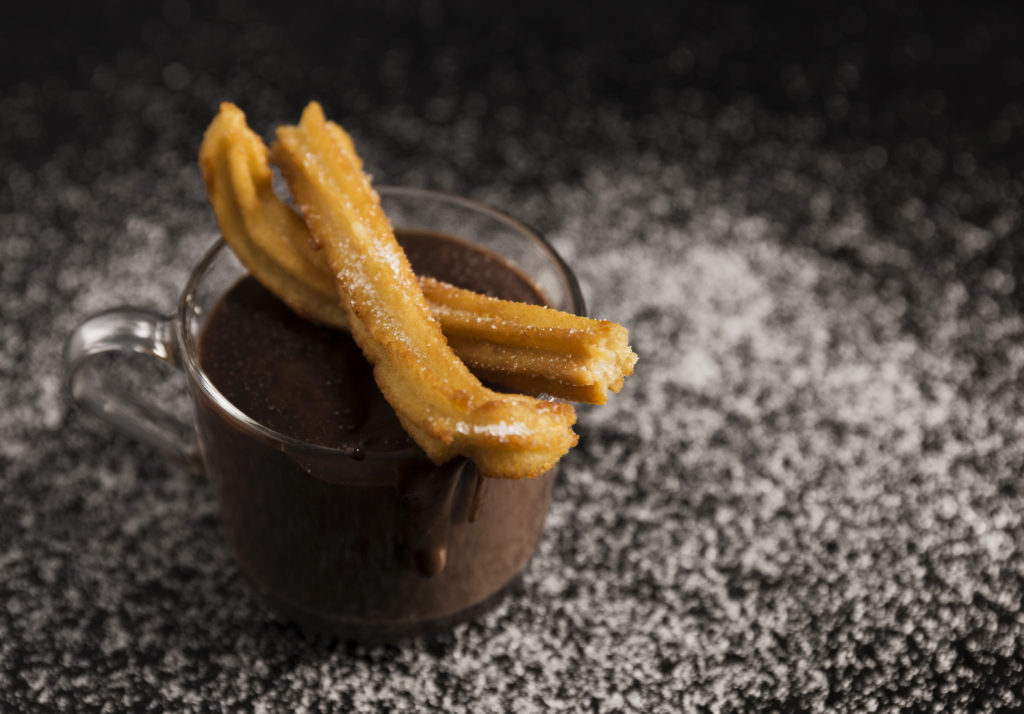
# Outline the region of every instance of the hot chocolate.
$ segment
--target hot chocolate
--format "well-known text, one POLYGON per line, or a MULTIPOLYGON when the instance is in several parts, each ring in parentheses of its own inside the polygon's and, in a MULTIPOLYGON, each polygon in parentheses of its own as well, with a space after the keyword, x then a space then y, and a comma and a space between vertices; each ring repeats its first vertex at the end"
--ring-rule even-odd
MULTIPOLYGON (((217 477, 227 530, 243 567, 275 604, 299 621, 350 636, 396 637, 440 624, 495 595, 517 574, 537 546, 547 512, 553 476, 550 472, 530 481, 479 479, 472 464, 460 458, 436 468, 408 436, 375 384, 370 366, 348 333, 311 324, 293 313, 253 278, 243 278, 222 296, 207 319, 199 343, 200 364, 215 387, 227 400, 255 421, 294 440, 319 447, 284 449, 270 439, 254 448, 252 433, 241 434, 213 403, 196 394, 201 431, 215 436, 203 440, 208 470, 217 477)), ((497 255, 455 238, 425 231, 397 231, 397 236, 417 273, 498 297, 543 305, 545 299, 527 277, 497 255)))

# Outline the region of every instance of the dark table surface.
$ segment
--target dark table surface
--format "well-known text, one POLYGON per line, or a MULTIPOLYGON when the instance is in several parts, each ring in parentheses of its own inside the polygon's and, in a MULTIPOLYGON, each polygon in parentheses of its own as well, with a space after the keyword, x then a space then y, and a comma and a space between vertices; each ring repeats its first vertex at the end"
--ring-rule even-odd
MULTIPOLYGON (((170 0, 136 9, 98 4, 57 14, 42 5, 2 30, 0 122, 0 708, 309 711, 423 708, 467 711, 620 710, 976 710, 1021 708, 1024 623, 1024 264, 1020 201, 1024 188, 1024 57, 1019 50, 1024 21, 1007 6, 974 2, 949 11, 906 0, 861 6, 755 3, 622 4, 611 8, 385 3, 380 9, 257 11, 230 0, 206 6, 170 0), (543 231, 578 272, 593 314, 627 324, 640 359, 636 375, 607 407, 580 410, 580 445, 564 461, 545 538, 520 587, 495 610, 440 637, 368 648, 306 633, 274 616, 253 594, 219 536, 214 492, 204 480, 70 407, 62 386, 60 349, 65 335, 88 312, 126 302, 168 310, 216 229, 194 161, 200 134, 222 99, 239 103, 260 132, 294 119, 312 97, 349 128, 377 181, 453 190, 500 206, 543 231)), ((160 371, 167 393, 183 396, 181 381, 160 371)))

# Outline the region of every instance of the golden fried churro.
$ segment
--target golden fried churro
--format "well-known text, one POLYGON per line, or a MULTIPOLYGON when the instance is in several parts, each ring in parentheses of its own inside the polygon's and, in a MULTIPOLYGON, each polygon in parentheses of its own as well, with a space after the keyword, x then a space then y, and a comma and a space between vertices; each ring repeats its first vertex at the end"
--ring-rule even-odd
MULTIPOLYGON (((572 401, 605 403, 608 389, 618 392, 625 376, 632 374, 636 356, 629 348, 626 329, 614 323, 589 319, 533 305, 500 300, 461 289, 424 277, 419 283, 451 347, 478 377, 519 391, 547 394, 572 401)), ((250 130, 240 109, 226 102, 207 131, 199 154, 202 173, 224 238, 257 279, 300 315, 323 324, 347 328, 347 317, 338 300, 334 278, 305 223, 273 192, 266 148, 259 136, 250 130)), ((362 165, 347 134, 333 122, 327 122, 327 133, 343 146, 358 168, 362 165)))
POLYGON ((575 401, 605 403, 608 389, 616 392, 621 389, 625 376, 632 374, 636 356, 629 347, 627 330, 616 323, 577 316, 544 307, 489 297, 424 277, 420 283, 452 349, 480 377, 521 391, 546 393, 575 401))
POLYGON ((278 198, 272 187, 272 173, 267 159, 268 151, 264 143, 246 124, 244 113, 232 104, 224 103, 205 133, 199 154, 201 172, 223 237, 240 260, 260 282, 297 313, 316 322, 342 328, 348 326, 339 305, 333 278, 322 257, 311 243, 312 238, 301 218, 278 198))
POLYGON ((304 110, 299 126, 278 128, 273 154, 310 229, 322 249, 337 280, 338 293, 353 336, 374 369, 375 380, 404 427, 436 464, 460 454, 474 460, 482 475, 512 478, 535 477, 553 466, 578 440, 571 428, 576 414, 569 403, 542 401, 532 397, 498 393, 484 387, 451 350, 388 223, 377 196, 352 153, 350 141, 339 140, 337 131, 330 129, 319 105, 313 102, 304 110))

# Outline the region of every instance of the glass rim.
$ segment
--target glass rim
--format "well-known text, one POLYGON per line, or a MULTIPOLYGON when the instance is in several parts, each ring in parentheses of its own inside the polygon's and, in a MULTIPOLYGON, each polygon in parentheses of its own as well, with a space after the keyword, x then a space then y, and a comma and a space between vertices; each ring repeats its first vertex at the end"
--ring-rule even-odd
MULTIPOLYGON (((260 423, 246 414, 223 395, 212 382, 199 363, 196 339, 187 328, 189 311, 202 280, 206 277, 218 256, 229 247, 220 235, 192 270, 179 299, 176 317, 176 335, 186 373, 215 407, 247 431, 260 438, 281 444, 285 451, 326 458, 345 458, 365 462, 402 462, 423 454, 417 444, 398 450, 369 450, 334 447, 311 443, 286 435, 260 423)), ((573 310, 576 314, 585 315, 585 304, 577 278, 571 269, 554 248, 539 232, 500 209, 454 193, 423 188, 385 185, 375 188, 382 197, 398 196, 446 202, 488 215, 531 240, 551 259, 566 283, 573 310)))

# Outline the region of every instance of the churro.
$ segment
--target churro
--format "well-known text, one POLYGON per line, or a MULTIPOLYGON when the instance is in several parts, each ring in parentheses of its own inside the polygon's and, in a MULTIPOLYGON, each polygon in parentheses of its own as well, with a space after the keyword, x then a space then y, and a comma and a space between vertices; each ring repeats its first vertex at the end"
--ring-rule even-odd
POLYGON ((421 278, 420 282, 449 343, 462 360, 480 377, 520 391, 549 394, 574 401, 604 404, 609 389, 616 392, 621 389, 625 376, 631 375, 637 358, 628 345, 628 333, 622 326, 609 321, 589 319, 544 307, 489 297, 428 278, 421 278))
MULTIPOLYGON (((422 276, 420 286, 452 349, 479 378, 520 391, 542 393, 573 401, 605 403, 608 390, 619 392, 625 376, 632 374, 636 356, 629 347, 626 329, 615 323, 581 317, 543 307, 495 299, 422 276)), ((297 313, 316 322, 344 329, 349 323, 336 294, 335 281, 317 241, 303 221, 274 193, 265 144, 247 125, 241 109, 225 103, 207 131, 199 154, 202 173, 224 238, 255 277, 297 313)), ((335 123, 327 121, 325 133, 342 147, 358 170, 362 165, 348 135, 335 123)))
POLYGON ((298 126, 279 127, 272 152, 307 223, 335 276, 338 293, 352 335, 373 367, 377 384, 405 428, 433 462, 441 463, 459 454, 472 459, 484 476, 512 478, 534 477, 548 470, 576 443, 574 411, 570 404, 540 400, 526 395, 497 393, 483 386, 449 346, 369 182, 344 133, 329 127, 318 103, 308 105, 298 126))
POLYGON ((298 314, 313 321, 339 328, 347 327, 345 316, 339 305, 333 278, 301 218, 277 196, 273 188, 267 148, 261 139, 247 126, 244 113, 233 104, 224 103, 205 133, 199 154, 200 168, 223 238, 239 259, 259 281, 298 314))

